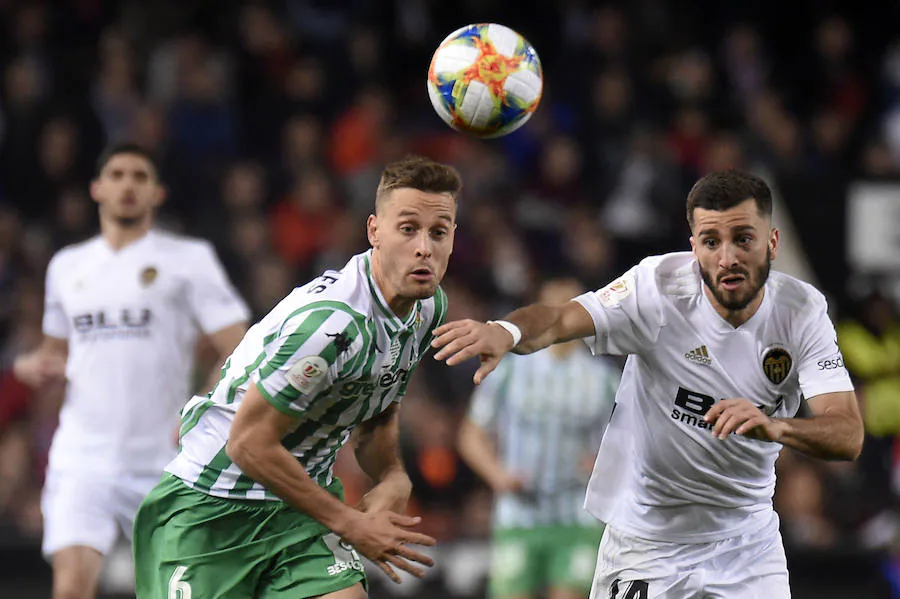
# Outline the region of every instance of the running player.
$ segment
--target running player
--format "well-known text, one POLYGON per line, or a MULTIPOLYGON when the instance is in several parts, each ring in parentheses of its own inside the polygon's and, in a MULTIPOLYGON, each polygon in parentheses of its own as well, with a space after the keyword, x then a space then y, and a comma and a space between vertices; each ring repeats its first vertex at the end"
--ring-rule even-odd
POLYGON ((771 226, 772 197, 766 182, 745 172, 727 171, 708 174, 696 183, 686 200, 692 251, 647 258, 608 286, 561 304, 528 306, 493 324, 456 321, 439 328, 433 345, 442 348, 435 357, 452 365, 478 355, 483 362, 474 379, 478 384, 510 349, 525 354, 561 341, 584 338, 595 353, 628 354, 613 416, 603 439, 585 501, 586 509, 608 525, 600 549, 591 597, 617 599, 710 597, 783 599, 790 596, 786 561, 772 500, 775 483, 774 465, 782 444, 822 459, 854 460, 862 450, 863 428, 853 387, 843 366, 824 296, 808 284, 769 269, 779 246, 779 232, 771 226))
POLYGON ((52 561, 54 599, 93 598, 104 558, 122 533, 130 539, 135 511, 177 451, 174 438, 179 411, 189 392, 195 343, 200 331, 208 335, 223 361, 245 333, 249 312, 230 284, 211 246, 203 241, 179 237, 152 229, 156 210, 166 195, 151 156, 139 146, 126 144, 110 147, 98 160, 98 174, 89 191, 99 206, 100 236, 63 249, 55 255, 48 266, 42 343, 35 352, 19 357, 13 367, 17 378, 35 387, 65 380, 66 394, 51 447, 42 500, 44 521, 43 554, 52 561))
MULTIPOLYGON (((603 525, 585 511, 582 504, 591 467, 613 407, 620 371, 609 361, 592 358, 580 342, 572 340, 526 356, 505 356, 494 374, 475 390, 468 415, 459 430, 459 451, 464 460, 489 484, 497 495, 494 517, 493 555, 489 595, 495 599, 530 599, 546 589, 548 599, 580 599, 586 597, 591 585, 603 525)), ((574 279, 553 279, 541 286, 540 302, 561 303, 584 291, 574 279)))
POLYGON ((412 487, 398 453, 399 409, 409 378, 431 343, 432 332, 444 319, 447 298, 438 286, 447 267, 454 239, 457 194, 462 183, 453 168, 413 156, 387 166, 376 191, 375 212, 366 223, 371 250, 353 257, 340 271, 329 271, 292 292, 250 330, 227 361, 220 380, 209 397, 194 397, 182 411, 182 449, 165 476, 141 506, 135 524, 136 587, 139 598, 212 597, 219 599, 257 597, 356 599, 366 598, 365 575, 360 554, 372 560, 396 582, 400 581, 396 568, 421 576, 425 573, 411 562, 430 565, 432 560, 409 545, 432 545, 435 540, 411 529, 420 519, 403 515, 412 487), (355 509, 343 503, 342 483, 332 474, 336 453, 352 434, 359 466, 377 483, 355 509))

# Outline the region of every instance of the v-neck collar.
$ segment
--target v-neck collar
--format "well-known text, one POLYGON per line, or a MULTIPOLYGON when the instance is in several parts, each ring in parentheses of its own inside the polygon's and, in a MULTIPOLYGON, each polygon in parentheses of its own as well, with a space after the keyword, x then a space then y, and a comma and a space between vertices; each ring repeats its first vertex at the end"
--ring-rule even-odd
POLYGON ((118 257, 140 248, 152 242, 155 237, 155 233, 151 228, 145 235, 118 249, 114 248, 103 235, 99 235, 99 244, 106 255, 118 257))
POLYGON ((412 327, 418 318, 421 307, 421 300, 416 301, 408 315, 403 319, 396 315, 389 306, 379 286, 372 273, 371 262, 371 249, 365 253, 363 258, 366 277, 374 301, 377 308, 388 321, 395 332, 401 329, 406 329, 412 327))

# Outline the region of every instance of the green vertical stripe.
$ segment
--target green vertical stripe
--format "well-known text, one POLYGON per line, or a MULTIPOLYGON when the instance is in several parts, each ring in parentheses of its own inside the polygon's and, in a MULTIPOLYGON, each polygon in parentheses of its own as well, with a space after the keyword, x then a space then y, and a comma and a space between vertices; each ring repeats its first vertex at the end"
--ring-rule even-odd
POLYGON ((447 304, 445 292, 438 286, 437 291, 433 297, 434 303, 434 315, 428 328, 423 335, 418 354, 420 358, 429 350, 430 343, 433 338, 433 330, 443 323, 446 313, 447 304))
POLYGON ((285 340, 275 353, 259 371, 261 381, 283 366, 310 338, 334 312, 327 310, 318 310, 307 316, 285 340))
POLYGON ((179 437, 182 437, 195 427, 207 410, 215 405, 215 403, 207 400, 195 405, 184 417, 180 428, 179 437))
POLYGON ((209 491, 224 470, 228 468, 233 463, 227 455, 225 446, 223 446, 213 459, 206 465, 197 480, 195 486, 204 491, 209 491))

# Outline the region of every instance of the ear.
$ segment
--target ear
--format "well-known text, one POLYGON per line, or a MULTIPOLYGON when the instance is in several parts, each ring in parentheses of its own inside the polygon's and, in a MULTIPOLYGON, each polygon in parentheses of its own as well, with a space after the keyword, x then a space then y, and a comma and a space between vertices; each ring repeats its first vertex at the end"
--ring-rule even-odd
POLYGON ((158 207, 165 203, 168 196, 167 188, 162 185, 157 185, 157 191, 154 204, 154 207, 158 207))
POLYGON ((93 179, 90 184, 89 189, 89 193, 92 200, 96 203, 100 204, 99 193, 100 183, 99 179, 93 179))
POLYGON ((769 247, 772 259, 774 260, 776 258, 778 250, 780 247, 780 231, 776 228, 773 227, 770 232, 768 242, 769 247))
POLYGON ((368 217, 366 225, 367 227, 367 236, 370 244, 373 248, 377 249, 379 245, 378 230, 377 216, 371 213, 368 217))
POLYGON ((689 238, 690 243, 691 247, 691 250, 695 258, 697 257, 695 239, 693 235, 692 234, 689 238))

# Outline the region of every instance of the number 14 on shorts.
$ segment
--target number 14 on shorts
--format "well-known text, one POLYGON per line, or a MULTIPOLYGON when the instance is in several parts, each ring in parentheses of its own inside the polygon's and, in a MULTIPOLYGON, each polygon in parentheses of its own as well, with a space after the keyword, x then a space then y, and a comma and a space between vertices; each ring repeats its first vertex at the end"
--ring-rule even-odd
POLYGON ((609 599, 648 599, 649 595, 649 586, 647 582, 642 580, 626 581, 621 581, 617 579, 613 581, 610 590, 609 599))

